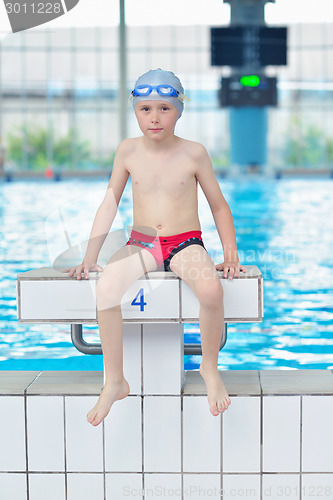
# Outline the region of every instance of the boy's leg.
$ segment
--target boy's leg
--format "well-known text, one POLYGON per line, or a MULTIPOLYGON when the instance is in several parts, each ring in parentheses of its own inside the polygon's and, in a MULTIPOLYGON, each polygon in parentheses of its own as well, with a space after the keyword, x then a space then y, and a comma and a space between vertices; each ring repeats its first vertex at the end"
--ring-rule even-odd
POLYGON ((129 387, 123 373, 123 321, 120 303, 122 297, 131 284, 147 272, 154 271, 157 267, 155 259, 147 250, 132 245, 128 245, 123 247, 112 256, 100 277, 96 288, 99 331, 104 359, 105 383, 102 393, 96 405, 87 415, 88 422, 95 426, 99 424, 109 412, 111 407, 114 402, 127 396, 129 392, 129 387))
POLYGON ((218 357, 224 321, 223 294, 223 289, 213 261, 205 249, 199 245, 191 245, 183 249, 173 256, 170 262, 170 269, 174 272, 189 285, 197 297, 200 303, 199 321, 200 327, 202 351, 202 362, 200 366, 200 373, 205 380, 211 413, 215 416, 226 409, 231 402, 223 383, 220 375, 217 369, 218 357))

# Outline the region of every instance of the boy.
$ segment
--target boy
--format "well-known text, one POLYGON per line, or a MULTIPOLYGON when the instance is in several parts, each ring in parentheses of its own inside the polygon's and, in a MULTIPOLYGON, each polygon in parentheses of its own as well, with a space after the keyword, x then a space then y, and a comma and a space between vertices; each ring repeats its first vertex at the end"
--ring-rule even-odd
POLYGON ((147 72, 138 79, 132 92, 134 111, 143 136, 124 140, 117 148, 111 177, 105 197, 95 216, 86 253, 82 264, 69 270, 71 277, 76 271, 77 279, 81 279, 81 271, 88 280, 89 271, 103 271, 96 263, 100 249, 114 219, 120 199, 129 176, 132 180, 133 204, 133 229, 127 243, 112 256, 98 281, 96 289, 98 322, 105 367, 105 384, 97 403, 87 416, 88 421, 95 427, 105 418, 114 402, 124 398, 129 394, 129 386, 123 374, 122 328, 123 324, 120 303, 123 295, 130 285, 145 273, 157 270, 172 270, 192 288, 200 303, 199 318, 202 348, 202 361, 199 371, 206 384, 209 405, 212 415, 216 416, 228 408, 230 400, 217 368, 218 355, 224 319, 223 292, 217 270, 223 270, 224 277, 238 277, 240 271, 247 272, 239 263, 233 218, 216 180, 208 154, 202 145, 179 137, 174 134, 175 126, 183 111, 184 90, 180 81, 172 72, 158 69, 147 72), (215 266, 204 246, 201 236, 197 202, 197 184, 198 180, 207 197, 223 247, 224 262, 215 266))

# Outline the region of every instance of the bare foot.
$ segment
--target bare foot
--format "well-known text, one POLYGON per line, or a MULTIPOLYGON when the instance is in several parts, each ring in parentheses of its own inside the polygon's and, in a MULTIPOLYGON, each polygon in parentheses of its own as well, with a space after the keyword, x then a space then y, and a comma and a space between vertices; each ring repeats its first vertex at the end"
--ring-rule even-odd
POLYGON ((108 414, 110 410, 113 403, 118 400, 124 399, 129 393, 130 389, 127 381, 124 379, 120 382, 113 382, 104 386, 104 387, 96 405, 88 412, 87 417, 87 421, 94 426, 99 425, 102 421, 108 414))
POLYGON ((231 403, 230 399, 227 392, 220 375, 217 369, 208 369, 203 367, 202 363, 199 368, 199 371, 206 384, 208 400, 211 412, 214 417, 225 411, 231 403))

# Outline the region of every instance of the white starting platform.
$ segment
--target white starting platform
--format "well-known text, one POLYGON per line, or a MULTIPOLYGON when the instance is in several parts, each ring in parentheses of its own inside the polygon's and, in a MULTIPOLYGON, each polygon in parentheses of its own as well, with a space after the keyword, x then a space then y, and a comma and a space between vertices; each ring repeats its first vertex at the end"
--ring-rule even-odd
MULTIPOLYGON (((97 323, 96 294, 96 285, 100 274, 96 272, 90 274, 89 280, 83 279, 79 280, 52 268, 42 268, 18 274, 17 280, 18 321, 28 323, 97 323)), ((129 287, 122 299, 121 306, 124 322, 155 323, 163 322, 192 323, 198 322, 199 314, 199 302, 188 285, 172 272, 157 272, 148 272, 129 287)), ((263 313, 263 285, 262 274, 256 266, 246 266, 247 272, 232 280, 222 277, 222 272, 218 272, 224 291, 224 300, 225 322, 255 322, 262 321, 263 313)))
MULTIPOLYGON (((121 306, 124 323, 123 333, 124 349, 124 370, 131 387, 135 393, 148 394, 180 394, 184 380, 184 354, 201 354, 201 344, 184 344, 184 323, 199 323, 199 302, 190 287, 173 272, 151 272, 144 275, 130 286, 122 298, 121 306), (157 355, 163 351, 163 361, 157 355)), ((76 278, 51 268, 42 268, 19 274, 17 280, 18 321, 22 323, 70 323, 72 342, 79 351, 89 354, 102 354, 101 345, 97 343, 88 343, 82 338, 82 324, 97 323, 96 294, 96 286, 100 273, 90 273, 90 280, 76 278)), ((218 272, 224 291, 224 301, 225 321, 220 348, 224 346, 227 334, 226 323, 251 322, 261 322, 263 315, 263 282, 262 275, 256 266, 246 266, 247 272, 232 280, 222 277, 222 272, 218 272)))

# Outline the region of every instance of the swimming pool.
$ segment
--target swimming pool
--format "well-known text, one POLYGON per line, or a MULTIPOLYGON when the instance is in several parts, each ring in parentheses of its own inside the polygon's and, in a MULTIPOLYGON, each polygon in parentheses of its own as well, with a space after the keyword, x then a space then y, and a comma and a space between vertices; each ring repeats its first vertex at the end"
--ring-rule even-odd
MULTIPOLYGON (((333 269, 331 253, 333 246, 333 224, 332 179, 274 179, 254 176, 249 178, 233 179, 218 178, 222 191, 230 206, 234 217, 240 259, 243 264, 256 264, 262 272, 264 279, 264 319, 262 323, 231 324, 228 328, 228 341, 219 356, 219 369, 333 369, 333 316, 332 297, 333 269)), ((1 249, 0 268, 0 370, 103 370, 102 356, 85 355, 77 351, 71 343, 69 325, 32 325, 18 324, 16 317, 16 277, 19 272, 52 264, 52 259, 65 248, 69 239, 72 245, 88 238, 92 221, 108 182, 108 178, 95 180, 67 180, 59 182, 41 181, 18 181, 0 184, 1 249), (62 229, 53 225, 56 215, 60 213, 64 224, 62 229)), ((211 213, 203 193, 199 189, 199 213, 205 245, 215 263, 222 262, 221 246, 211 213)), ((132 222, 131 188, 130 181, 126 187, 112 229, 127 228, 132 222)), ((185 325, 185 342, 196 342, 199 337, 199 325, 185 325)), ((185 356, 185 369, 198 369, 201 356, 185 356)), ((97 326, 85 326, 86 341, 99 341, 97 326)))

